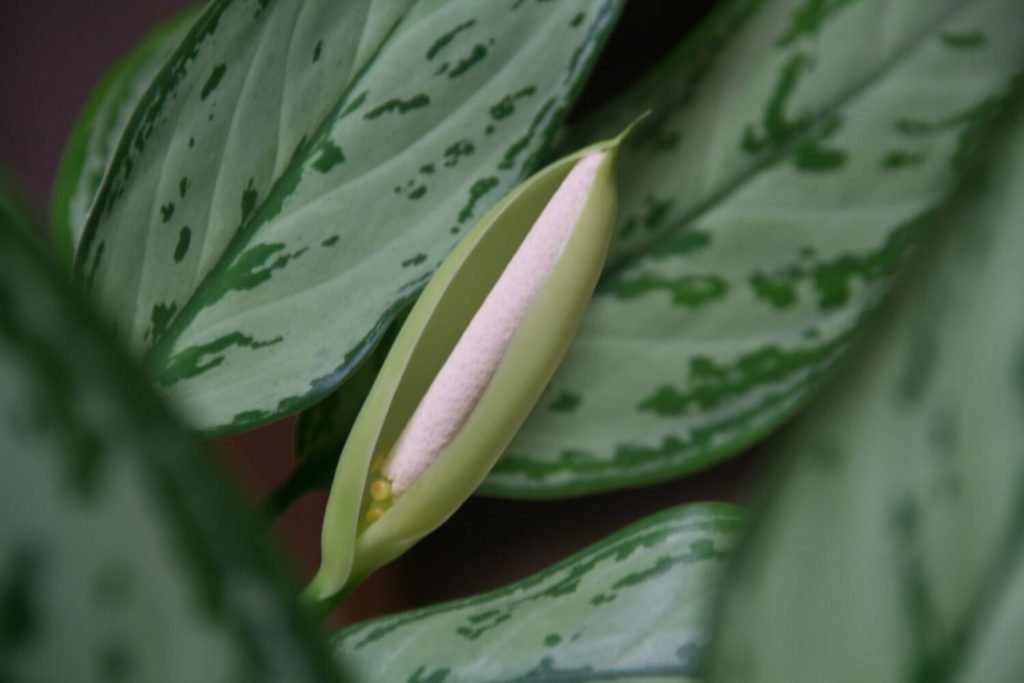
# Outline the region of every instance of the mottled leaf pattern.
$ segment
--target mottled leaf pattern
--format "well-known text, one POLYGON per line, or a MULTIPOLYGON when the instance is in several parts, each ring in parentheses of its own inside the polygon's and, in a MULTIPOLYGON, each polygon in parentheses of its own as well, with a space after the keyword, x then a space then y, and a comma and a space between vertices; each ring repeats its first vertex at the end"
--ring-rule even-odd
POLYGON ((654 110, 648 124, 626 140, 621 159, 622 210, 610 266, 571 350, 536 410, 483 488, 486 493, 513 496, 557 496, 658 480, 705 466, 756 441, 801 405, 847 347, 859 321, 885 291, 933 209, 948 192, 980 130, 1024 63, 1024 5, 1017 0, 770 0, 729 2, 649 80, 613 105, 578 134, 575 144, 613 132, 643 109, 654 110))
POLYGON ((1021 175, 1024 171, 1024 108, 1018 106, 999 162, 979 175, 922 252, 920 266, 867 338, 821 401, 778 446, 791 459, 741 550, 724 601, 711 676, 712 681, 777 682, 826 681, 1011 683, 1020 679, 1024 658, 1019 639, 1024 621, 1024 285, 1021 175))
POLYGON ((134 109, 164 62, 187 31, 196 14, 195 10, 188 10, 146 36, 138 47, 111 68, 90 97, 78 119, 65 147, 55 182, 51 206, 52 240, 56 251, 63 262, 71 264, 75 248, 82 234, 88 213, 118 142, 134 109))
POLYGON ((199 17, 133 115, 91 213, 76 260, 76 270, 89 293, 108 312, 116 332, 143 360, 150 373, 199 428, 211 431, 241 430, 313 402, 347 377, 378 338, 395 312, 414 296, 461 231, 529 171, 582 80, 618 10, 622 0, 507 0, 477 4, 450 0, 304 0, 214 0, 199 17))
POLYGON ((721 571, 744 518, 738 509, 725 505, 705 504, 672 509, 647 518, 543 572, 493 593, 360 623, 340 632, 332 642, 337 658, 361 681, 430 681, 438 683, 469 681, 551 683, 565 681, 614 680, 688 680, 695 675, 707 641, 707 618, 721 571))
POLYGON ((27 239, 0 215, 0 495, 5 507, 0 519, 0 681, 142 681, 307 682, 336 680, 330 659, 300 620, 276 581, 254 533, 211 472, 207 454, 201 453, 125 363, 111 354, 107 340, 84 315, 82 304, 61 290, 58 274, 47 269, 27 239))

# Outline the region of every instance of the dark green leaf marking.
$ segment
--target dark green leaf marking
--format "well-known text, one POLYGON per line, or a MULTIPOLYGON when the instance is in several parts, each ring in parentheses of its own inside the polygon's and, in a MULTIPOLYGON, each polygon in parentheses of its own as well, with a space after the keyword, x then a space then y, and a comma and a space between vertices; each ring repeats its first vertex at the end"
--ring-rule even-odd
POLYGON ((173 202, 168 202, 160 207, 160 211, 162 222, 166 223, 169 222, 173 215, 174 214, 175 206, 173 202))
POLYGON ((406 268, 419 265, 425 261, 427 257, 427 255, 423 253, 419 253, 414 256, 402 261, 401 264, 403 268, 406 268))
POLYGON ((561 392, 549 406, 549 411, 565 413, 571 412, 577 408, 582 401, 581 396, 567 392, 561 392))
POLYGON ((532 86, 528 86, 523 88, 515 93, 507 95, 500 101, 490 108, 490 113, 493 119, 498 120, 506 118, 514 113, 516 109, 516 101, 523 98, 536 94, 536 88, 532 86))
POLYGON ((899 149, 886 153, 881 162, 882 168, 888 170, 897 170, 920 165, 925 161, 926 157, 925 153, 899 149))
POLYGON ((151 311, 150 322, 150 328, 148 338, 154 341, 160 339, 163 335, 178 309, 177 304, 171 303, 169 304, 156 304, 151 311))
POLYGON ((175 354, 168 360, 166 374, 169 379, 168 383, 184 378, 194 377, 220 365, 225 359, 226 351, 233 347, 257 349, 275 345, 283 341, 281 336, 265 340, 259 340, 239 332, 233 332, 218 338, 210 342, 187 348, 175 354))
POLYGON ((983 47, 987 43, 986 36, 980 32, 945 32, 939 36, 945 46, 957 49, 971 49, 983 47))
POLYGON ((179 263, 183 260, 187 253, 190 245, 191 235, 191 229, 187 226, 183 226, 179 232, 178 242, 175 248, 174 255, 174 261, 179 263))
POLYGON ((724 278, 714 275, 684 275, 676 277, 666 277, 659 274, 650 273, 629 277, 621 275, 603 289, 622 299, 633 299, 658 291, 668 292, 674 305, 690 308, 697 308, 722 298, 727 294, 728 284, 724 278))
POLYGON ((634 215, 627 219, 622 229, 622 235, 629 235, 642 226, 648 231, 653 231, 663 225, 675 204, 674 200, 670 198, 659 198, 652 195, 646 195, 643 200, 644 204, 644 212, 641 216, 634 215))
POLYGON ((545 119, 552 110, 557 101, 553 98, 547 101, 537 113, 532 120, 527 132, 510 146, 499 165, 499 169, 506 170, 511 170, 515 166, 517 158, 521 153, 527 149, 534 136, 540 131, 545 119))
POLYGON ((474 66, 485 58, 488 52, 487 46, 483 44, 476 44, 468 55, 457 63, 452 69, 448 71, 448 77, 454 79, 464 74, 474 66))
POLYGON ((710 357, 695 356, 690 359, 687 378, 691 389, 685 393, 670 385, 662 385, 636 408, 640 411, 652 413, 664 417, 680 416, 695 411, 712 411, 731 400, 742 396, 755 387, 776 384, 810 367, 820 366, 829 362, 848 341, 844 339, 839 342, 789 349, 773 345, 741 356, 734 365, 724 365, 710 357))
POLYGON ((241 199, 241 203, 242 221, 247 220, 255 208, 258 196, 258 193, 255 187, 255 180, 251 178, 243 192, 241 199))
POLYGON ((709 246, 712 241, 712 234, 696 228, 691 228, 675 233, 657 244, 652 250, 651 255, 655 260, 659 260, 689 255, 709 246))
POLYGON ((205 101, 219 85, 226 71, 226 64, 221 64, 214 68, 201 90, 201 100, 205 101))
POLYGON ((26 646, 35 638, 40 626, 37 617, 44 611, 37 603, 41 597, 38 586, 38 581, 43 565, 40 551, 30 546, 22 546, 13 554, 0 560, 0 654, 7 652, 14 652, 17 648, 26 646))
MULTIPOLYGON (((475 150, 475 146, 471 140, 465 139, 456 142, 449 146, 445 151, 443 165, 448 168, 452 168, 456 166, 461 158, 473 154, 475 150)), ((431 170, 428 172, 433 172, 433 165, 429 164, 431 170)))
POLYGON ((846 162, 848 155, 845 150, 827 146, 826 142, 842 127, 841 117, 833 116, 822 127, 821 131, 815 136, 797 145, 793 154, 793 160, 798 169, 810 171, 833 171, 841 169, 846 162))
POLYGON ((357 110, 367 99, 369 91, 365 90, 361 92, 344 108, 340 117, 342 119, 348 116, 357 110))
POLYGON ((476 20, 470 19, 442 35, 431 45, 426 54, 427 60, 432 60, 448 45, 452 42, 459 33, 468 29, 476 24, 476 20))
POLYGON ((925 138, 943 133, 948 130, 960 129, 957 148, 951 160, 954 167, 961 168, 967 163, 981 136, 985 129, 1004 108, 1013 89, 986 98, 980 102, 952 115, 936 120, 903 118, 894 122, 894 129, 910 138, 925 138))
POLYGON ((305 248, 286 254, 280 254, 287 246, 278 242, 273 244, 260 244, 243 251, 231 264, 227 270, 228 276, 219 281, 217 287, 210 290, 210 301, 215 302, 230 292, 255 288, 272 277, 273 273, 288 266, 291 261, 302 256, 306 252, 305 248))
POLYGON ((389 100, 367 112, 364 116, 365 119, 370 120, 375 119, 386 113, 395 112, 402 114, 412 110, 424 107, 430 105, 430 99, 428 95, 424 93, 415 96, 407 100, 395 99, 389 100))
POLYGON ((318 150, 318 155, 313 163, 313 167, 321 173, 327 173, 336 166, 344 162, 345 158, 342 149, 329 139, 325 139, 318 150))
POLYGON ((793 121, 787 118, 786 109, 788 101, 793 95, 803 76, 808 73, 813 64, 811 58, 802 53, 795 53, 783 66, 772 95, 769 99, 763 117, 761 133, 752 124, 745 129, 741 145, 742 149, 751 154, 757 154, 774 147, 782 146, 801 130, 805 122, 802 118, 793 121))
POLYGON ((460 223, 463 223, 473 217, 476 205, 484 196, 496 187, 499 183, 499 178, 492 176, 476 180, 469 190, 469 199, 467 203, 460 211, 458 217, 460 223))
POLYGON ((784 308, 794 305, 798 299, 798 288, 804 282, 811 281, 818 296, 818 306, 824 310, 839 308, 848 302, 855 280, 859 279, 867 284, 894 275, 904 263, 916 243, 916 237, 934 214, 930 211, 888 232, 884 245, 873 251, 847 254, 827 261, 818 261, 812 251, 803 251, 802 260, 785 269, 772 273, 756 272, 751 276, 750 283, 756 297, 778 308, 784 308))

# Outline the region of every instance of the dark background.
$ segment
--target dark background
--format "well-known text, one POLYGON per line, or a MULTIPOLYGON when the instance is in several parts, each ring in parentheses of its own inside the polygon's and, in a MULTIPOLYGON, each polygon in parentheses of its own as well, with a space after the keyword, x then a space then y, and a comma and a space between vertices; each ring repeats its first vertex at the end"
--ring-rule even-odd
MULTIPOLYGON (((674 482, 638 489, 554 502, 519 502, 477 498, 470 501, 442 528, 396 562, 377 573, 353 595, 333 621, 349 621, 496 588, 538 570, 645 515, 684 502, 699 500, 735 500, 755 456, 748 454, 706 472, 674 482)), ((175 0, 0 0, 0 165, 12 174, 42 224, 61 151, 82 105, 105 71, 150 29, 191 3, 175 0)), ((665 54, 713 4, 712 0, 668 2, 663 0, 631 0, 571 117, 578 118, 621 89, 665 54)), ((256 502, 286 474, 290 465, 292 419, 214 444, 247 499, 256 502)), ((300 582, 311 575, 319 561, 319 526, 325 495, 308 495, 274 526, 274 539, 300 582)))

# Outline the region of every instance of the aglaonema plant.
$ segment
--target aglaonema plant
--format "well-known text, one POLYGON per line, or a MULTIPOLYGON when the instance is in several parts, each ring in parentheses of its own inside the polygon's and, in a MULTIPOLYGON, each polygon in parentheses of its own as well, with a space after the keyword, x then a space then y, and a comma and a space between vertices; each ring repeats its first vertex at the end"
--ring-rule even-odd
MULTIPOLYGON (((1024 9, 1017 0, 723 0, 658 66, 606 102, 565 120, 582 85, 607 77, 595 63, 626 0, 302 0, 213 0, 160 26, 102 80, 69 140, 52 201, 53 248, 72 286, 31 245, 16 205, 0 200, 0 490, 20 510, 0 523, 0 680, 576 681, 603 680, 768 681, 1012 681, 1019 668, 1012 637, 1020 623, 1018 530, 1021 333, 1016 303, 1022 107, 1014 102, 1024 64, 1024 9), (325 645, 308 623, 439 526, 475 491, 513 498, 558 498, 642 485, 697 471, 758 442, 806 406, 808 411, 771 447, 783 460, 751 514, 718 502, 667 508, 537 574, 490 593, 349 625, 325 645), (243 431, 298 411, 294 471, 262 511, 277 514, 310 489, 328 489, 319 572, 300 596, 278 580, 252 525, 205 461, 195 436, 243 431)), ((612 41, 606 64, 630 57, 612 41)))

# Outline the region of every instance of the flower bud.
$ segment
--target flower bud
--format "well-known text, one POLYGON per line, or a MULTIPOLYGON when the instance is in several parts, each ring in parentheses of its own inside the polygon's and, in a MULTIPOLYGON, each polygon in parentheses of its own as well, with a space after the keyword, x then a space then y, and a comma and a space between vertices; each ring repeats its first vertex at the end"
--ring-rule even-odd
POLYGON ((394 559, 449 517, 483 480, 528 415, 570 344, 602 269, 615 222, 616 202, 613 168, 620 137, 590 147, 548 166, 508 194, 474 226, 438 268, 403 325, 357 418, 342 453, 328 501, 322 534, 322 565, 304 597, 315 605, 349 590, 378 567, 394 559))

